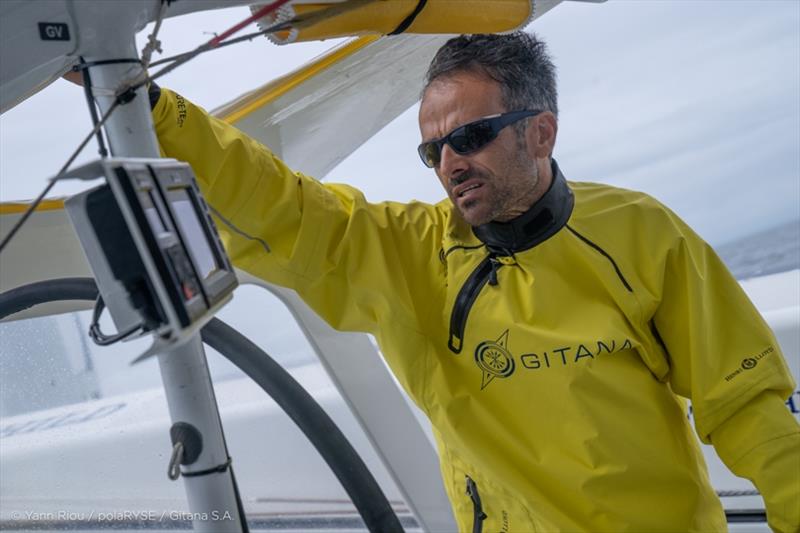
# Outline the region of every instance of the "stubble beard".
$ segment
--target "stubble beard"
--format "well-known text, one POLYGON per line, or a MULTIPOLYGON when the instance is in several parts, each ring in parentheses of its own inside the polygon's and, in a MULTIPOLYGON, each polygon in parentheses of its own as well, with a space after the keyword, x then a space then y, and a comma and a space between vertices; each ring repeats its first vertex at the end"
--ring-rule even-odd
POLYGON ((535 162, 528 157, 526 152, 520 150, 508 166, 505 173, 508 178, 506 182, 509 186, 494 190, 495 194, 490 197, 491 207, 490 212, 480 224, 484 224, 491 221, 508 222, 525 212, 533 205, 537 187, 540 181, 539 169, 535 162), (528 175, 527 179, 514 178, 513 176, 523 176, 528 175))
POLYGON ((480 200, 469 201, 462 207, 452 198, 453 203, 458 206, 459 212, 464 220, 472 226, 479 226, 493 221, 506 222, 525 212, 533 205, 537 187, 540 181, 539 169, 536 161, 530 158, 527 153, 527 148, 522 137, 518 137, 518 146, 513 156, 503 170, 504 180, 499 180, 494 176, 479 170, 471 170, 461 175, 453 182, 453 186, 464 182, 474 177, 480 178, 484 186, 492 189, 486 200, 490 205, 485 215, 479 216, 473 216, 469 212, 480 200), (528 179, 521 180, 520 176, 530 175, 528 179), (508 185, 504 187, 497 187, 503 184, 508 185))

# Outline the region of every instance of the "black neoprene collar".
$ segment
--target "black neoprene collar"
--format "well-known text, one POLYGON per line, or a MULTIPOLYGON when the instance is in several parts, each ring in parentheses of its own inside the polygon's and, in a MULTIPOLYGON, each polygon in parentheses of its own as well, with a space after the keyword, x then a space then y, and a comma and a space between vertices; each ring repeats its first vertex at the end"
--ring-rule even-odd
POLYGON ((574 196, 559 168, 555 160, 552 160, 552 168, 553 180, 548 190, 528 211, 508 222, 491 222, 473 228, 474 233, 491 251, 505 255, 530 249, 552 236, 565 226, 572 212, 574 205, 574 196))

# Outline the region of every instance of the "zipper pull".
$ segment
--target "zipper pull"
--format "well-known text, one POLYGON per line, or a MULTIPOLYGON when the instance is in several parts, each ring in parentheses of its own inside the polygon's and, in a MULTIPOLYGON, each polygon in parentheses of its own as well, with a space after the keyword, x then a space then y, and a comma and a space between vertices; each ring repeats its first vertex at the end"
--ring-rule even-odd
POLYGON ((474 512, 473 533, 481 533, 482 531, 483 521, 489 516, 483 512, 481 500, 477 489, 477 485, 471 477, 466 476, 466 491, 473 503, 474 512))
POLYGON ((489 274, 489 278, 488 283, 490 286, 494 286, 498 285, 497 271, 502 265, 495 257, 491 257, 490 262, 491 270, 489 274))

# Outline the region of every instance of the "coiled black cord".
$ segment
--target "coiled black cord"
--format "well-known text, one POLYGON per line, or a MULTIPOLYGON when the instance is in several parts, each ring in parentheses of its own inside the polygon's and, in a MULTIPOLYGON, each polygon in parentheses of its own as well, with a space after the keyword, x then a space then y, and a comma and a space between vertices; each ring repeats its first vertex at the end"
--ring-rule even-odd
MULTIPOLYGON (((285 370, 266 353, 238 332, 217 318, 213 318, 201 331, 203 341, 227 358, 260 386, 289 416, 314 446, 327 463, 350 497, 370 532, 379 533, 403 532, 403 527, 379 485, 357 453, 341 431, 307 391, 285 370)), ((93 278, 65 278, 34 283, 0 293, 0 319, 42 303, 69 300, 97 300, 98 291, 93 278)))

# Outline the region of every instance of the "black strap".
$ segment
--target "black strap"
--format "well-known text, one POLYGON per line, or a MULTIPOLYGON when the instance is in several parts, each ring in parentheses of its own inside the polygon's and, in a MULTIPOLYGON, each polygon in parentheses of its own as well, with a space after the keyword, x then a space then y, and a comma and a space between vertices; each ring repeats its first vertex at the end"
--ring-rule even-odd
POLYGON ((121 59, 115 59, 103 60, 88 62, 82 62, 73 66, 71 70, 78 72, 87 69, 91 67, 105 65, 113 64, 136 63, 141 64, 141 61, 139 59, 131 58, 123 58, 121 59))
MULTIPOLYGON (((103 135, 101 131, 97 126, 99 120, 93 92, 93 87, 90 72, 88 68, 80 69, 82 75, 84 92, 92 121, 94 127, 97 128, 96 137, 99 154, 102 158, 106 158, 108 154, 103 135)), ((84 58, 80 55, 80 64, 85 64, 84 58)))
POLYGON ((397 28, 387 35, 398 35, 406 31, 414 21, 425 6, 428 0, 419 0, 419 1, 415 9, 399 24, 397 28))
POLYGON ((186 472, 182 471, 181 474, 182 477, 191 477, 202 476, 217 473, 222 473, 226 472, 232 463, 232 459, 229 457, 225 463, 203 470, 190 472, 186 472))
MULTIPOLYGON (((113 64, 141 64, 140 59, 128 58, 103 60, 88 62, 82 62, 72 67, 72 71, 79 72, 83 71, 87 72, 90 67, 113 64)), ((116 98, 117 103, 123 105, 128 103, 133 100, 135 96, 136 86, 131 86, 117 95, 116 98)))

